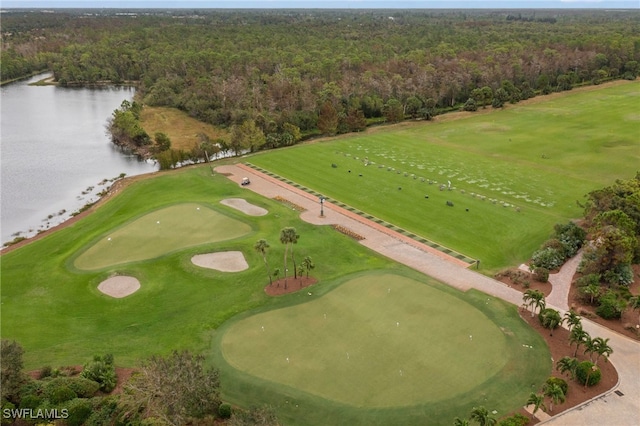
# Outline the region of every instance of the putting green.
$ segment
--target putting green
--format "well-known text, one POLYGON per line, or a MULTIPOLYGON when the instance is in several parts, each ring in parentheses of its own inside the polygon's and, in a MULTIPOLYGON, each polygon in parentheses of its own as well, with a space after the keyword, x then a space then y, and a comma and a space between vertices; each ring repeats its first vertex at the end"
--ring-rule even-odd
POLYGON ((223 241, 247 235, 252 229, 249 225, 224 215, 202 204, 192 203, 185 203, 157 210, 141 217, 107 234, 81 254, 74 262, 75 267, 82 270, 95 270, 121 264, 155 258, 164 254, 185 248, 206 243, 223 241))
POLYGON ((239 321, 228 329, 222 339, 222 354, 230 365, 255 377, 296 388, 320 397, 358 407, 376 408, 409 406, 450 399, 473 390, 500 373, 510 359, 508 330, 503 330, 478 309, 462 300, 431 286, 394 274, 370 274, 352 280, 323 296, 307 303, 255 315, 239 321))

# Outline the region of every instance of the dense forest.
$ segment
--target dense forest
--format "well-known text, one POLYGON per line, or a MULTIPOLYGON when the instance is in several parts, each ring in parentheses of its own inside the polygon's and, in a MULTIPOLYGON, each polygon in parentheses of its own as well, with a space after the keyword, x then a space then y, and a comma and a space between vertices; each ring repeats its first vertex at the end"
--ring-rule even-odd
POLYGON ((407 118, 431 118, 434 114, 462 107, 472 110, 490 105, 498 107, 537 95, 617 78, 635 79, 640 69, 640 11, 554 10, 297 10, 216 10, 124 11, 56 10, 49 13, 9 10, 2 17, 2 77, 4 81, 42 70, 51 70, 60 85, 92 84, 105 82, 137 84, 138 101, 148 105, 176 107, 203 121, 226 128, 252 120, 265 135, 264 148, 295 143, 284 125, 302 132, 303 136, 358 131, 375 120, 397 121, 407 118))

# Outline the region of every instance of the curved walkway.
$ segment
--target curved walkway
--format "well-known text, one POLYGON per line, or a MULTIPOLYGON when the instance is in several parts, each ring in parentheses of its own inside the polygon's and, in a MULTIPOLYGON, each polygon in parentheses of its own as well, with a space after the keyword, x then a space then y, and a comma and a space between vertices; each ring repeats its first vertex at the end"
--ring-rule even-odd
MULTIPOLYGON (((269 198, 279 196, 306 209, 301 215, 302 219, 310 223, 321 225, 341 225, 366 238, 359 243, 371 249, 447 284, 464 291, 474 288, 519 306, 522 302, 522 293, 498 281, 475 272, 457 259, 412 240, 328 202, 324 204, 324 216, 320 218, 320 205, 316 197, 243 165, 218 166, 215 170, 239 184, 243 176, 251 176, 251 185, 244 187, 269 198)), ((544 425, 573 426, 597 425, 636 426, 640 423, 637 416, 640 412, 640 343, 618 334, 584 318, 582 327, 592 335, 610 339, 609 344, 615 350, 609 359, 614 363, 619 375, 619 383, 615 389, 584 404, 559 414, 544 421, 544 425)), ((579 261, 573 258, 553 278, 553 290, 547 299, 547 305, 564 313, 568 308, 567 302, 568 286, 579 261)))

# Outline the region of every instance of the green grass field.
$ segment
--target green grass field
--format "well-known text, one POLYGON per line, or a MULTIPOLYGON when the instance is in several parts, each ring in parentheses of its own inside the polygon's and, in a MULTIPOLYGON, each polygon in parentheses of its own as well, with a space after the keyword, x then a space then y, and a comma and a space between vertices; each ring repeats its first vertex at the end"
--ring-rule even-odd
POLYGON ((482 399, 485 406, 503 415, 518 408, 531 390, 531 385, 545 380, 551 366, 546 348, 540 337, 521 321, 514 307, 476 292, 464 294, 418 278, 381 271, 356 275, 320 297, 313 293, 299 303, 245 317, 225 327, 216 341, 217 365, 222 365, 226 385, 242 395, 249 386, 256 392, 255 398, 279 407, 293 424, 317 424, 306 416, 327 416, 322 424, 388 424, 401 413, 402 424, 424 424, 424 412, 428 412, 431 424, 448 424, 455 416, 468 411, 482 399))
POLYGON ((393 224, 481 261, 481 266, 489 272, 525 261, 551 233, 554 224, 581 217, 582 211, 578 204, 588 192, 610 184, 618 178, 628 178, 638 172, 640 161, 639 116, 636 111, 640 94, 640 82, 627 82, 597 90, 576 92, 526 105, 510 105, 504 110, 475 114, 459 120, 396 126, 256 155, 247 160, 252 163, 393 224), (446 206, 446 200, 454 203, 453 207, 446 206))
MULTIPOLYGON (((113 353, 119 366, 132 366, 145 357, 184 348, 201 352, 209 349, 211 332, 232 316, 249 309, 274 303, 262 290, 268 279, 261 256, 254 251, 253 244, 264 237, 272 246, 268 257, 272 264, 281 267, 283 248, 278 239, 282 227, 295 226, 301 237, 295 249, 299 256, 311 255, 316 265, 314 274, 321 279, 331 281, 346 273, 394 266, 391 262, 375 255, 329 227, 315 227, 299 220, 298 213, 281 203, 258 196, 220 175, 212 176, 209 165, 178 170, 135 183, 87 217, 66 228, 21 248, 3 255, 0 269, 2 280, 1 309, 2 337, 17 340, 25 347, 25 368, 81 364, 99 353, 113 353), (191 207, 202 206, 200 212, 235 226, 235 231, 217 227, 212 231, 229 239, 229 231, 237 232, 237 237, 223 241, 217 239, 192 246, 194 236, 166 231, 174 245, 162 245, 154 258, 121 264, 121 254, 104 249, 105 261, 96 252, 86 270, 75 267, 78 256, 124 230, 143 229, 139 224, 149 221, 149 226, 157 225, 154 214, 187 208, 191 213, 178 218, 186 227, 193 220, 191 207), (194 254, 240 250, 249 264, 249 269, 236 273, 226 273, 197 267, 190 262, 194 254), (98 292, 97 285, 113 274, 131 275, 141 281, 141 289, 125 299, 115 299, 98 292), (242 198, 269 211, 266 216, 254 217, 220 204, 221 199, 242 198)), ((153 236, 145 231, 139 235, 148 242, 153 236)), ((160 227, 170 219, 162 218, 160 227)))
MULTIPOLYGON (((423 424, 426 418, 445 425, 480 404, 496 411, 498 417, 520 407, 530 391, 538 389, 552 368, 542 338, 531 331, 517 315, 517 308, 472 290, 464 294, 380 256, 327 226, 315 226, 301 221, 289 206, 257 195, 202 165, 173 171, 137 181, 89 215, 70 226, 1 257, 2 338, 15 339, 24 347, 26 369, 82 364, 97 354, 113 353, 118 366, 134 366, 148 356, 184 349, 206 354, 211 363, 220 368, 224 399, 243 406, 271 403, 286 424, 423 424), (272 244, 267 256, 272 267, 282 267, 283 246, 279 242, 280 229, 294 225, 300 237, 295 249, 298 259, 311 255, 319 283, 307 291, 269 299, 263 290, 268 281, 262 259, 252 246, 262 237, 272 244), (195 267, 189 259, 197 253, 241 251, 250 267, 236 274, 195 267), (141 282, 140 291, 120 300, 98 292, 98 283, 115 274, 131 275, 141 282), (269 211, 266 216, 251 216, 219 204, 224 198, 242 198, 269 211)), ((482 266, 491 269, 523 261, 548 235, 554 223, 581 216, 575 202, 589 191, 634 174, 640 162, 637 104, 640 84, 628 83, 591 92, 571 93, 544 103, 518 106, 457 121, 401 126, 251 157, 250 161, 376 216, 482 260, 482 266)))
POLYGON ((238 238, 249 233, 252 228, 247 224, 228 217, 201 204, 184 203, 148 213, 101 238, 93 244, 74 261, 75 268, 86 270, 93 270, 133 262, 152 259, 171 252, 182 250, 188 247, 238 238))

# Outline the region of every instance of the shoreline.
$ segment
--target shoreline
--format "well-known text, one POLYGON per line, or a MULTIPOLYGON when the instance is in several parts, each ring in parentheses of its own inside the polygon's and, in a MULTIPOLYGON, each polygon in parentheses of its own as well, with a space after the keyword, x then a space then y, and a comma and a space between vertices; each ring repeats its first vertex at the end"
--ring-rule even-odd
POLYGON ((135 182, 153 177, 159 173, 155 171, 138 175, 125 177, 114 182, 107 190, 106 194, 101 197, 88 208, 74 216, 71 217, 56 225, 45 230, 43 230, 32 236, 13 244, 7 245, 0 248, 0 256, 39 240, 46 237, 51 234, 66 227, 71 226, 79 220, 89 215, 99 208, 112 197, 131 184, 135 182))

